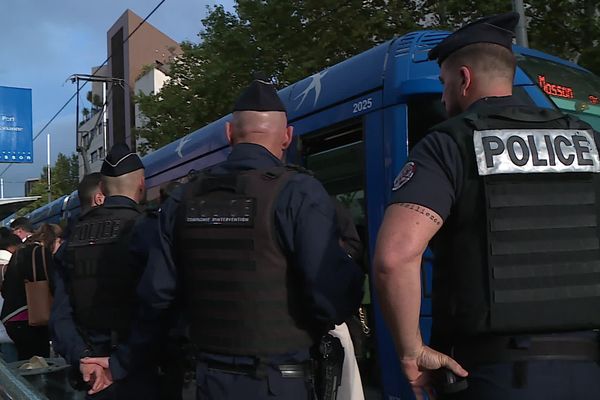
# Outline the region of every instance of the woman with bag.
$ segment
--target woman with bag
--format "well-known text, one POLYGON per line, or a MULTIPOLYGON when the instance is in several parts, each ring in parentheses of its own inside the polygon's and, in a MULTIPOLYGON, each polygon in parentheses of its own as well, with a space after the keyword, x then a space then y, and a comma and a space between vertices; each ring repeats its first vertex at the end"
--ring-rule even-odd
POLYGON ((16 345, 19 359, 24 360, 37 356, 49 357, 49 335, 47 326, 52 299, 49 280, 53 266, 53 255, 60 247, 62 230, 57 224, 43 224, 25 243, 13 256, 7 266, 1 291, 4 301, 0 317, 10 337, 16 345))

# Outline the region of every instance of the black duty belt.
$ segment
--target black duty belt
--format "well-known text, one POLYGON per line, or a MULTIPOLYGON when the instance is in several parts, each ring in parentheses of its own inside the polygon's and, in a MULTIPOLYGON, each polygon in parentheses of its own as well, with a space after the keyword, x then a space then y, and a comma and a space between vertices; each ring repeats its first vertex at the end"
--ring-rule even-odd
MULTIPOLYGON (((265 374, 262 370, 268 366, 266 365, 235 365, 214 361, 207 361, 207 368, 213 370, 231 374, 245 375, 259 377, 265 374)), ((292 364, 287 364, 273 365, 272 367, 278 370, 283 378, 301 378, 303 379, 312 378, 313 374, 313 367, 311 362, 304 362, 306 363, 292 364)))
POLYGON ((598 340, 591 337, 583 337, 571 336, 567 337, 557 336, 540 335, 536 336, 495 337, 482 339, 474 339, 473 341, 453 346, 451 355, 460 363, 469 366, 508 362, 520 362, 550 360, 575 361, 600 361, 600 348, 598 340))

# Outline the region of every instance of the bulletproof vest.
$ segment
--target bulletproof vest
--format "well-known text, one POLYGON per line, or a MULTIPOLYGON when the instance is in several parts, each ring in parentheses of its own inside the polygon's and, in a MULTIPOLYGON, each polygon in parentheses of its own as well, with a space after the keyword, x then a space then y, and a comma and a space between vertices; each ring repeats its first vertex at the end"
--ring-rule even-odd
POLYGON ((128 333, 133 312, 135 297, 135 286, 138 278, 129 267, 130 258, 129 243, 135 222, 142 213, 136 208, 113 205, 106 205, 92 209, 81 217, 74 227, 67 246, 67 269, 70 295, 76 321, 81 326, 87 329, 104 329, 114 331, 124 336, 128 333))
POLYGON ((524 107, 491 107, 482 111, 459 116, 432 128, 450 135, 457 144, 462 157, 464 173, 462 189, 448 219, 431 243, 436 259, 433 281, 433 340, 488 333, 524 333, 566 331, 600 327, 600 286, 599 181, 600 162, 595 134, 588 125, 556 111, 524 107))
POLYGON ((275 204, 283 186, 299 171, 286 167, 278 167, 267 170, 253 170, 227 175, 212 175, 206 172, 185 188, 177 224, 178 262, 182 265, 187 307, 190 313, 191 337, 200 351, 222 354, 258 356, 284 353, 310 347, 313 343, 300 292, 304 283, 294 271, 280 245, 275 226, 275 204))

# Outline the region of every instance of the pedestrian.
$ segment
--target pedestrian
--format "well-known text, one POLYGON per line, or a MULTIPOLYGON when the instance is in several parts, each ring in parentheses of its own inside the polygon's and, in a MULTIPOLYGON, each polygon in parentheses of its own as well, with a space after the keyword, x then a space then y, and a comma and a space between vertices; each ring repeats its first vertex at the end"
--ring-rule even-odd
POLYGON ((513 12, 479 19, 454 32, 429 52, 429 58, 440 63, 440 79, 444 87, 442 100, 450 119, 432 128, 427 136, 415 145, 392 187, 392 204, 387 208, 377 242, 374 266, 378 296, 397 348, 404 373, 418 396, 425 390, 431 394, 436 371, 448 384, 438 387, 438 397, 457 399, 584 399, 600 397, 600 371, 597 333, 592 330, 600 327, 599 233, 597 226, 599 198, 597 192, 600 167, 597 137, 589 125, 554 109, 543 109, 523 102, 512 95, 516 61, 511 46, 519 16, 513 12), (433 320, 431 345, 425 345, 419 329, 422 255, 429 243, 435 256, 432 301, 433 320))
POLYGON ((48 280, 51 288, 53 283, 50 279, 54 266, 53 255, 60 245, 62 230, 57 224, 43 224, 36 230, 14 254, 6 267, 1 291, 4 302, 0 313, 0 317, 9 336, 16 345, 19 360, 27 360, 34 356, 49 357, 49 335, 47 326, 30 326, 28 304, 26 295, 25 282, 42 281, 48 280))
POLYGON ((101 189, 101 173, 95 172, 84 176, 80 182, 77 189, 78 197, 80 202, 81 214, 85 213, 94 208, 103 204, 105 199, 105 196, 101 189))
MULTIPOLYGON (((226 124, 226 135, 233 148, 227 160, 198 174, 197 178, 173 193, 161 209, 159 218, 161 245, 151 256, 138 290, 143 308, 130 339, 132 359, 130 364, 134 369, 152 346, 151 334, 157 330, 170 305, 179 299, 184 299, 192 341, 197 349, 196 385, 198 399, 310 399, 316 387, 336 387, 340 377, 330 375, 331 381, 323 382, 322 376, 314 374, 311 353, 335 323, 340 324, 357 310, 361 300, 363 273, 340 247, 334 205, 322 185, 302 169, 286 166, 282 161, 292 139, 293 128, 287 125, 286 111, 273 86, 264 80, 255 80, 237 100, 231 121, 226 124)), ((329 354, 335 363, 331 368, 341 372, 341 360, 337 354, 329 354)), ((110 357, 110 369, 116 379, 114 364, 119 362, 118 357, 110 357)), ((107 360, 88 360, 103 363, 108 366, 107 360)), ((336 343, 328 335, 327 344, 336 343)))
MULTIPOLYGON (((159 379, 159 400, 182 400, 186 371, 190 370, 188 361, 193 359, 193 354, 189 354, 191 350, 189 339, 189 327, 185 319, 181 304, 173 303, 168 313, 170 317, 167 323, 169 327, 165 337, 161 341, 164 345, 158 355, 159 379)), ((160 238, 158 214, 158 209, 147 211, 147 219, 149 223, 148 229, 155 233, 153 240, 148 242, 148 255, 151 248, 158 248, 160 244, 160 238)), ((160 188, 160 207, 167 201, 173 192, 182 184, 173 180, 160 188)))
MULTIPOLYGON (((135 289, 143 268, 136 260, 145 256, 129 246, 130 242, 142 243, 146 239, 134 240, 135 224, 143 214, 138 204, 145 196, 144 168, 140 158, 124 144, 115 144, 103 162, 101 170, 101 190, 106 196, 102 205, 89 209, 78 218, 65 245, 65 253, 60 259, 57 267, 54 304, 50 321, 53 343, 57 352, 65 357, 74 368, 75 373, 79 371, 84 383, 78 382, 89 390, 107 387, 102 368, 80 364, 80 359, 89 356, 108 356, 122 344, 127 342, 131 321, 137 307, 135 289)), ((87 397, 97 399, 153 399, 155 394, 154 380, 151 373, 138 371, 101 394, 87 397)))
MULTIPOLYGON (((353 323, 352 319, 357 317, 353 315, 346 322, 336 325, 330 334, 340 339, 342 345, 344 349, 344 357, 342 369, 341 383, 337 394, 339 399, 350 400, 364 400, 364 394, 361 377, 355 350, 356 343, 353 342, 353 338, 350 333, 348 324, 353 323)), ((348 255, 360 265, 363 256, 364 248, 356 228, 351 211, 340 201, 334 196, 332 196, 336 212, 341 247, 346 251, 348 255)))
POLYGON ((10 227, 13 233, 20 237, 23 242, 30 236, 33 234, 33 227, 31 223, 27 217, 18 217, 11 222, 10 227))
MULTIPOLYGON (((22 244, 21 239, 16 235, 12 233, 10 229, 3 227, 0 230, 0 289, 4 278, 6 268, 13 254, 22 244)), ((8 363, 13 362, 18 360, 18 356, 17 349, 12 340, 9 336, 4 325, 0 321, 0 351, 3 360, 8 363)), ((4 301, 3 297, 0 294, 0 309, 2 308, 4 301)))

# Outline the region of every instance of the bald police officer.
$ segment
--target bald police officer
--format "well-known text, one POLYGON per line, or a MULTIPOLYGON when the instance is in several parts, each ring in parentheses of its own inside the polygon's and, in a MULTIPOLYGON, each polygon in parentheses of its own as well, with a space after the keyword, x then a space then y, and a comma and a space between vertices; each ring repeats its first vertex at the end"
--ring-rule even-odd
MULTIPOLYGON (((84 380, 90 384, 92 389, 98 390, 106 387, 111 383, 100 366, 80 363, 81 358, 93 356, 107 356, 128 338, 131 320, 136 307, 135 288, 144 266, 134 260, 144 257, 143 250, 130 246, 130 242, 139 244, 145 240, 133 237, 135 223, 142 214, 138 204, 145 196, 144 168, 140 158, 124 144, 115 144, 104 161, 101 170, 101 188, 106 197, 103 205, 86 210, 73 226, 57 276, 55 297, 50 324, 56 351, 64 356, 72 366, 80 369, 84 380)), ((97 399, 153 399, 152 381, 142 370, 92 398, 97 399)))
POLYGON ((451 118, 436 127, 411 150, 410 158, 394 182, 392 204, 388 207, 378 238, 375 260, 376 283, 384 312, 394 338, 404 372, 418 395, 431 388, 434 371, 439 370, 449 383, 458 378, 458 384, 442 386, 446 391, 460 390, 451 398, 470 399, 555 399, 598 398, 600 394, 600 373, 597 335, 591 330, 600 327, 600 265, 598 173, 600 169, 597 137, 588 125, 557 111, 520 103, 511 93, 516 61, 511 46, 518 15, 510 13, 480 19, 451 34, 429 53, 441 65, 440 78, 444 86, 442 100, 451 118), (433 283, 433 321, 431 347, 424 345, 418 326, 421 293, 420 272, 422 254, 429 243, 435 255, 433 283))
MULTIPOLYGON (((340 324, 358 308, 361 299, 363 272, 340 247, 334 205, 321 184, 309 174, 283 164, 284 153, 292 141, 292 127, 288 127, 285 108, 272 85, 266 81, 256 80, 241 95, 235 104, 232 121, 226 124, 226 135, 233 148, 227 160, 202 172, 199 177, 171 196, 160 211, 161 245, 152 255, 139 288, 143 309, 130 340, 132 355, 130 370, 144 364, 138 360, 146 356, 166 310, 177 298, 184 297, 191 330, 191 338, 199 352, 196 378, 198 399, 307 399, 312 397, 314 376, 310 350, 335 323, 340 324)), ((118 357, 110 357, 110 367, 119 362, 118 357)))

